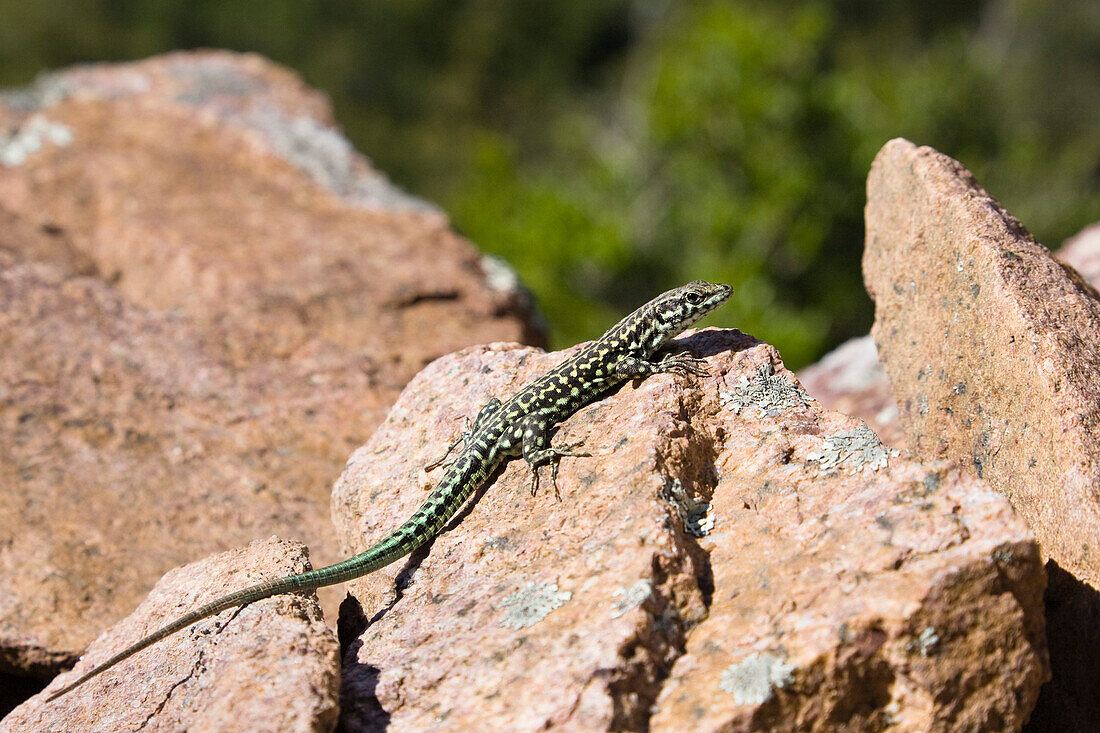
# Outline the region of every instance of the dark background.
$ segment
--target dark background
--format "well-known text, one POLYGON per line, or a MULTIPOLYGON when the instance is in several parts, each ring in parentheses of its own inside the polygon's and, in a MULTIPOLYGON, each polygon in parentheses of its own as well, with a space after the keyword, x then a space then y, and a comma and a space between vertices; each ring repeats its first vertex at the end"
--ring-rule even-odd
POLYGON ((886 140, 900 135, 958 158, 1042 242, 1053 248, 1100 215, 1100 3, 1095 0, 993 0, 978 2, 862 0, 749 2, 620 0, 499 2, 460 0, 289 1, 149 0, 0 1, 0 86, 25 86, 41 71, 83 62, 137 59, 174 49, 214 47, 257 52, 293 68, 332 97, 338 118, 354 144, 405 189, 438 203, 479 247, 508 260, 537 295, 559 346, 595 336, 618 317, 658 291, 696 277, 733 283, 733 305, 719 319, 778 345, 789 366, 801 367, 843 339, 868 331, 873 313, 860 278, 864 184, 871 158, 886 140))

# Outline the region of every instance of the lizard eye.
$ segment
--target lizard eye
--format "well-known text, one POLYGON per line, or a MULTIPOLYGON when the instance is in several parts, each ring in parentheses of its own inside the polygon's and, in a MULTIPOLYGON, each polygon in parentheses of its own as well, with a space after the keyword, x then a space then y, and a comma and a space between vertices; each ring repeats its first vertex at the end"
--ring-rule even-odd
POLYGON ((696 305, 700 304, 703 300, 703 295, 695 291, 689 291, 685 296, 686 300, 692 305, 696 305))

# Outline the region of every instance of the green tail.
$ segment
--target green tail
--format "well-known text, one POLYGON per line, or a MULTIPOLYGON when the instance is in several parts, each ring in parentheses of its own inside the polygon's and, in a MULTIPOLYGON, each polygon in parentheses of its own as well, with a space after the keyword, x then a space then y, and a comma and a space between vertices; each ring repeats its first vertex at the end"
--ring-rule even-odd
POLYGON ((398 528, 361 554, 329 566, 275 580, 269 580, 214 600, 151 633, 92 669, 73 682, 48 697, 47 702, 53 701, 147 647, 205 618, 225 610, 284 593, 314 589, 352 580, 378 570, 407 555, 436 536, 439 530, 454 514, 489 472, 490 468, 480 456, 465 454, 458 459, 438 486, 416 512, 398 528))

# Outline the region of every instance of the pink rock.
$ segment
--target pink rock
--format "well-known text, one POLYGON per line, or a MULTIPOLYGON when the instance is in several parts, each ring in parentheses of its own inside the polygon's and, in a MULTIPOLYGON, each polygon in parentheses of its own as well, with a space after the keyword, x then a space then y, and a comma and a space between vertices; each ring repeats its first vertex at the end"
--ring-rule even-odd
POLYGON ((94 265, 88 257, 73 247, 71 242, 60 232, 49 226, 35 225, 6 210, 0 200, 0 267, 7 268, 24 261, 33 261, 54 264, 64 272, 82 275, 93 275, 95 271, 94 265))
POLYGON ((866 280, 876 302, 875 341, 898 400, 912 450, 923 457, 959 460, 1006 494, 1035 532, 1045 554, 1096 588, 1100 582, 1100 501, 1095 490, 1100 480, 1100 307, 1095 291, 1074 272, 1063 267, 982 189, 959 163, 929 148, 919 148, 901 139, 888 143, 877 157, 868 180, 866 280))
MULTIPOLYGON (((51 74, 27 91, 0 95, 0 583, 0 671, 47 679, 73 660, 104 626, 129 613, 167 569, 274 532, 307 542, 318 565, 343 560, 332 535, 328 503, 331 484, 351 450, 368 437, 408 379, 432 358, 472 343, 537 337, 517 287, 450 229, 441 213, 393 188, 333 127, 328 101, 291 73, 253 55, 195 51, 135 63, 81 67, 51 74)), ((321 597, 333 620, 342 593, 327 588, 321 597)))
MULTIPOLYGON (((877 350, 872 337, 868 336, 848 341, 822 357, 818 362, 801 370, 798 376, 806 390, 826 407, 864 419, 886 444, 901 449, 906 447, 905 436, 895 398, 886 373, 878 359, 877 350)), ((1093 224, 1067 240, 1055 254, 1060 260, 1076 269, 1094 288, 1100 288, 1100 224, 1093 224)))
POLYGON ((169 571, 132 615, 107 630, 90 646, 76 669, 59 677, 46 690, 19 707, 0 722, 1 730, 192 730, 303 731, 332 730, 338 713, 338 643, 324 622, 315 594, 278 596, 211 617, 152 646, 51 703, 44 702, 48 694, 122 648, 193 607, 252 583, 309 569, 308 552, 303 545, 270 538, 169 571))
MULTIPOLYGON (((899 403, 910 446, 919 455, 957 460, 1008 497, 1032 528, 1047 557, 1051 583, 1045 598, 1053 679, 1043 691, 1027 731, 1090 730, 1100 713, 1100 697, 1095 694, 1100 664, 1100 602, 1097 540, 1100 527, 1100 391, 1097 375, 1100 364, 1100 306, 1095 289, 1078 272, 1055 259, 994 201, 959 163, 931 149, 895 139, 877 157, 868 182, 866 280, 876 302, 875 338, 899 403)), ((1087 231, 1059 255, 1091 273, 1087 231)))
MULTIPOLYGON (((350 585, 362 609, 358 622, 346 615, 342 721, 343 729, 533 730, 554 727, 576 730, 744 730, 788 726, 812 730, 875 729, 896 720, 901 729, 1016 729, 1027 716, 1046 674, 1041 605, 1044 577, 1036 543, 1007 502, 983 483, 942 463, 904 461, 858 420, 820 409, 781 364, 775 350, 734 332, 709 330, 676 342, 708 358, 710 377, 691 381, 665 374, 623 388, 565 421, 554 442, 582 441, 594 457, 562 460, 559 502, 547 486, 532 499, 526 465, 513 460, 428 550, 350 585)), ((422 471, 487 399, 508 396, 567 356, 494 343, 438 359, 413 380, 370 442, 354 453, 334 491, 334 517, 345 551, 358 552, 412 513, 439 475, 422 471)))
POLYGON ((131 301, 149 308, 180 310, 237 362, 248 363, 292 356, 329 341, 366 354, 366 366, 397 390, 430 359, 470 344, 496 339, 539 338, 517 315, 527 316, 515 287, 489 287, 479 251, 449 230, 443 214, 388 184, 333 126, 328 101, 292 74, 257 56, 206 51, 172 54, 130 64, 81 67, 47 76, 29 91, 23 105, 0 104, 0 129, 51 125, 67 134, 63 145, 46 139, 16 165, 0 165, 0 203, 15 215, 61 232, 131 301))
MULTIPOLYGON (((848 341, 822 357, 818 362, 801 370, 798 376, 806 390, 826 407, 863 419, 887 445, 901 449, 906 448, 906 440, 897 405, 888 377, 879 360, 873 338, 869 335, 848 341)), ((1064 242, 1061 248, 1055 253, 1058 258, 1078 271, 1093 288, 1100 288, 1100 224, 1094 224, 1064 242)))
POLYGON ((1058 258, 1075 269, 1095 288, 1100 288, 1100 221, 1087 227, 1063 243, 1062 247, 1055 253, 1058 258))
POLYGON ((800 371, 797 376, 807 392, 829 409, 863 419, 885 444, 897 449, 904 449, 906 445, 905 435, 900 423, 898 410, 889 381, 879 359, 873 339, 869 336, 852 339, 825 355, 822 359, 800 371))

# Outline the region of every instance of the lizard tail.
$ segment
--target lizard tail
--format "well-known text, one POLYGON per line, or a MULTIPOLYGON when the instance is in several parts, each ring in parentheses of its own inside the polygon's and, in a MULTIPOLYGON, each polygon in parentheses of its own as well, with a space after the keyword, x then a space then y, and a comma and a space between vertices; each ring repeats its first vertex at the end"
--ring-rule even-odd
POLYGON ((232 607, 246 604, 287 590, 280 590, 288 579, 267 581, 217 599, 173 621, 141 639, 92 669, 73 682, 49 696, 45 702, 51 702, 109 669, 123 660, 168 636, 198 621, 232 607))
POLYGON ((375 571, 407 555, 432 538, 472 493, 473 488, 484 480, 497 459, 488 462, 467 453, 455 462, 439 485, 415 513, 400 526, 364 552, 341 562, 295 575, 263 582, 214 600, 175 620, 141 639, 90 670, 74 681, 49 696, 45 702, 51 702, 147 647, 205 618, 234 607, 251 603, 271 596, 303 590, 310 590, 351 580, 375 571))
POLYGON ((336 564, 279 579, 268 580, 214 600, 171 622, 139 640, 88 671, 76 680, 50 695, 45 702, 53 701, 133 655, 161 640, 203 619, 231 608, 251 603, 271 596, 303 590, 310 590, 357 578, 387 565, 410 552, 422 538, 409 529, 409 521, 403 526, 363 553, 336 564))

